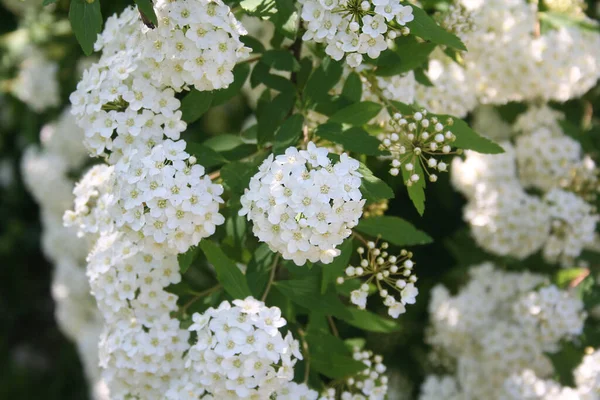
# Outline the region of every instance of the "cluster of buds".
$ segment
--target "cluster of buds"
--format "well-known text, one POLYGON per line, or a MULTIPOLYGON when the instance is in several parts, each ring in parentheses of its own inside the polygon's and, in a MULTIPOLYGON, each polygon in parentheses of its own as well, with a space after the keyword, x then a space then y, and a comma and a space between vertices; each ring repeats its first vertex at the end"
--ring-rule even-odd
POLYGON ((428 119, 426 109, 411 115, 403 115, 397 112, 389 122, 391 133, 384 133, 379 136, 381 143, 381 148, 390 152, 392 160, 390 174, 396 177, 401 171, 406 179, 405 183, 408 187, 424 178, 425 173, 428 177, 430 182, 436 182, 438 178, 436 172, 447 172, 448 164, 435 158, 441 155, 460 154, 460 150, 452 151, 452 144, 457 138, 449 129, 453 124, 453 118, 448 118, 442 123, 436 115, 428 119))
POLYGON ((353 350, 353 358, 358 361, 362 361, 366 367, 363 371, 342 381, 333 382, 332 386, 325 391, 320 398, 322 400, 368 400, 383 400, 386 396, 388 389, 388 378, 384 374, 387 368, 383 363, 383 358, 379 355, 374 355, 372 351, 368 350, 362 350, 355 346, 353 350))
POLYGON ((412 259, 413 253, 403 249, 398 256, 390 255, 387 250, 389 246, 385 241, 378 247, 375 242, 369 241, 366 248, 360 247, 356 250, 360 256, 360 263, 358 267, 348 266, 345 271, 346 277, 337 277, 337 283, 341 284, 346 280, 358 278, 364 280, 359 289, 352 291, 350 299, 353 304, 357 305, 359 309, 365 309, 370 291, 370 284, 374 286, 383 300, 383 304, 388 308, 388 314, 397 319, 399 315, 405 313, 405 304, 415 304, 415 299, 418 294, 418 290, 414 285, 418 279, 413 273, 414 263, 412 259), (399 298, 394 297, 393 292, 398 292, 399 298))
POLYGON ((383 201, 370 203, 366 205, 363 210, 363 214, 362 218, 367 218, 374 217, 383 216, 388 209, 388 200, 381 200, 383 201))

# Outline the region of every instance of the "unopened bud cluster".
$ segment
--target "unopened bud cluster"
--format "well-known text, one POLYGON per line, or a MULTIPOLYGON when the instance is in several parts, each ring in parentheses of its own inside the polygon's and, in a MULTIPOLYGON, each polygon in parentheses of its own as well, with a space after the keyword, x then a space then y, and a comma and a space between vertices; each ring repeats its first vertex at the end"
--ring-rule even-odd
POLYGON ((386 396, 388 389, 388 378, 384 374, 386 370, 382 356, 373 354, 371 350, 365 350, 355 347, 353 350, 353 358, 358 361, 362 361, 366 366, 364 370, 356 375, 348 378, 344 382, 335 383, 322 394, 319 400, 334 400, 338 399, 345 400, 383 400, 386 396))
POLYGON ((436 182, 438 178, 437 172, 447 172, 448 166, 445 162, 438 160, 439 155, 456 154, 452 149, 452 143, 456 140, 456 136, 449 129, 453 124, 453 119, 449 118, 442 122, 436 116, 428 117, 426 109, 411 115, 403 115, 397 112, 389 122, 392 133, 380 134, 381 148, 390 152, 392 157, 390 175, 396 176, 401 173, 406 177, 406 185, 410 186, 427 176, 430 182, 436 182))
POLYGON ((414 263, 412 259, 412 252, 403 249, 398 256, 390 255, 387 250, 390 244, 384 242, 378 247, 375 242, 369 241, 366 249, 360 246, 357 250, 360 257, 359 267, 348 266, 345 271, 346 278, 338 277, 337 281, 340 285, 346 280, 358 278, 365 279, 360 288, 351 292, 350 301, 361 309, 365 309, 370 288, 370 284, 375 285, 379 294, 383 300, 383 304, 388 308, 388 314, 397 319, 399 315, 405 313, 405 304, 415 304, 415 299, 418 294, 418 290, 414 285, 418 278, 413 274, 414 263), (394 291, 398 293, 398 299, 393 295, 394 291))

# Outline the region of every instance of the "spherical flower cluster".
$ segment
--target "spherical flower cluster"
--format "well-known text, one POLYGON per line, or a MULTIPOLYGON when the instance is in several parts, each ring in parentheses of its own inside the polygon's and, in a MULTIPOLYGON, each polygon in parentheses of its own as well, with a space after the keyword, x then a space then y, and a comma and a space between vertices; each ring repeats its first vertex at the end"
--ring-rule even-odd
POLYGON ((233 82, 232 70, 236 63, 247 56, 250 50, 241 43, 240 36, 247 33, 230 11, 229 7, 219 0, 180 0, 176 2, 161 0, 154 5, 158 20, 157 28, 142 27, 144 37, 142 51, 142 56, 152 69, 152 79, 177 91, 188 85, 194 85, 197 90, 212 90, 226 87, 233 82))
POLYGON ((69 176, 80 169, 88 154, 82 144, 83 131, 73 124, 73 119, 68 110, 61 114, 57 121, 43 127, 40 134, 41 148, 29 147, 23 156, 21 168, 24 181, 30 192, 39 204, 42 227, 42 249, 47 259, 53 263, 54 268, 51 286, 51 292, 54 303, 56 321, 60 329, 77 347, 90 386, 91 398, 98 400, 108 400, 107 386, 102 379, 98 363, 98 339, 102 330, 102 317, 93 298, 89 293, 90 287, 85 274, 85 259, 91 245, 89 241, 77 237, 77 229, 63 227, 62 215, 70 206, 73 201, 73 182, 69 176))
POLYGON ((329 388, 321 395, 320 400, 334 400, 338 399, 345 400, 382 400, 386 397, 388 390, 388 378, 384 374, 387 368, 383 363, 383 358, 379 355, 374 355, 372 351, 366 350, 360 350, 357 346, 353 350, 353 358, 358 361, 362 361, 366 366, 364 370, 357 374, 348 378, 334 388, 329 388))
POLYGON ((408 177, 405 182, 408 187, 422 179, 427 175, 430 182, 436 182, 438 177, 429 171, 447 172, 448 164, 435 158, 445 154, 453 154, 451 145, 457 137, 449 130, 453 123, 451 118, 443 122, 439 121, 435 116, 428 118, 426 109, 410 115, 395 114, 389 122, 389 133, 380 134, 381 148, 390 152, 392 160, 390 174, 395 176, 401 173, 404 177, 408 177))
POLYGON ((542 249, 545 260, 551 263, 559 262, 564 266, 569 266, 594 239, 594 232, 599 218, 595 209, 588 201, 594 202, 598 188, 598 175, 596 166, 591 159, 582 156, 580 144, 563 134, 557 120, 561 116, 547 107, 532 107, 517 119, 513 130, 520 133, 513 146, 508 142, 500 143, 506 152, 498 155, 485 155, 467 151, 464 160, 454 159, 452 163, 452 184, 469 199, 464 211, 464 218, 471 226, 474 238, 480 246, 494 254, 522 259, 542 249), (526 188, 533 188, 538 191, 526 192, 526 188))
POLYGON ((362 175, 358 171, 359 163, 346 154, 342 154, 339 161, 334 163, 329 159, 327 149, 317 147, 310 141, 307 150, 298 150, 294 147, 287 148, 284 155, 270 156, 262 163, 257 174, 251 178, 249 188, 241 198, 242 208, 239 213, 253 222, 253 231, 260 241, 266 242, 272 250, 281 253, 284 259, 292 260, 298 265, 302 265, 307 261, 329 263, 341 252, 337 248, 351 233, 351 228, 357 225, 365 202, 359 189, 362 175))
POLYGON ((353 290, 350 297, 351 302, 361 309, 365 309, 369 292, 369 284, 375 284, 384 304, 388 309, 388 314, 394 318, 406 312, 405 305, 415 303, 418 290, 414 285, 418 279, 413 272, 414 263, 412 259, 412 253, 405 250, 400 251, 399 256, 390 255, 386 249, 390 246, 385 242, 378 246, 373 242, 367 242, 367 250, 361 246, 357 250, 361 260, 358 267, 348 266, 345 270, 346 277, 338 277, 336 283, 340 284, 347 280, 359 278, 364 281, 359 289, 353 290), (390 290, 398 292, 399 299, 397 300, 394 295, 389 293, 390 290))
MULTIPOLYGON (((474 82, 479 100, 484 103, 504 104, 510 101, 520 101, 537 99, 563 101, 580 96, 594 86, 600 75, 600 33, 577 26, 566 26, 541 32, 536 28, 538 24, 537 5, 519 0, 490 0, 486 1, 460 0, 461 7, 457 11, 469 14, 466 18, 472 21, 473 29, 457 33, 465 43, 469 51, 463 55, 470 79, 474 82)), ((587 24, 596 24, 581 14, 579 18, 587 24)))
POLYGON ((555 136, 547 129, 542 128, 529 135, 521 135, 516 140, 516 158, 519 170, 519 176, 523 186, 537 188, 545 191, 555 186, 557 181, 568 179, 572 166, 576 165, 581 158, 581 145, 573 139, 565 135, 555 136))
POLYGON ((312 40, 326 45, 325 52, 335 60, 340 60, 347 54, 346 61, 349 66, 354 67, 360 66, 365 54, 374 59, 378 57, 380 53, 388 48, 387 39, 394 39, 399 35, 408 35, 410 31, 406 24, 414 19, 412 7, 407 5, 402 5, 399 0, 329 0, 325 1, 307 0, 301 0, 301 18, 304 22, 307 29, 302 39, 306 41, 312 40))
POLYGON ((574 376, 577 387, 582 400, 597 400, 600 395, 599 389, 600 387, 600 350, 596 350, 596 351, 586 354, 581 363, 574 371, 574 376))
POLYGON ((531 400, 579 400, 580 398, 576 390, 568 387, 563 387, 555 381, 550 379, 544 380, 537 377, 534 371, 527 369, 519 373, 515 374, 506 380, 502 389, 503 393, 502 400, 520 400, 524 399, 531 400))
POLYGON ((528 194, 519 186, 514 184, 483 184, 479 183, 475 193, 464 209, 464 218, 470 225, 472 232, 472 236, 479 246, 492 253, 503 256, 511 256, 519 259, 523 259, 540 250, 548 240, 550 231, 550 215, 546 204, 536 197, 528 194))
POLYGON ((298 344, 289 331, 284 339, 279 329, 287 323, 281 316, 280 310, 275 307, 268 307, 262 302, 249 297, 243 300, 233 300, 233 306, 225 300, 217 309, 211 308, 201 315, 197 313, 193 315, 193 323, 188 329, 196 334, 196 340, 185 357, 185 364, 198 388, 196 396, 201 395, 205 390, 216 398, 251 398, 268 399, 272 395, 288 386, 294 375, 293 367, 297 360, 302 359, 298 344))
POLYGON ((549 206, 549 212, 552 219, 552 227, 549 239, 544 248, 544 257, 548 260, 559 260, 564 264, 568 264, 581 253, 585 246, 593 243, 596 227, 600 217, 592 206, 575 194, 558 189, 553 189, 544 196, 544 200, 549 206))
POLYGON ((48 59, 41 49, 34 47, 29 47, 23 54, 24 59, 19 67, 19 71, 12 88, 13 94, 36 112, 42 112, 49 108, 57 106, 60 101, 59 95, 58 72, 58 63, 48 59))
POLYGON ((435 286, 429 308, 432 325, 428 335, 428 341, 435 349, 453 358, 456 363, 456 381, 465 398, 484 398, 501 399, 504 383, 514 374, 530 368, 538 377, 547 378, 553 374, 552 364, 545 353, 559 351, 561 341, 571 340, 582 333, 585 316, 582 302, 576 295, 545 284, 545 277, 525 272, 505 272, 495 268, 492 264, 487 263, 469 269, 471 280, 454 296, 444 286, 435 286))

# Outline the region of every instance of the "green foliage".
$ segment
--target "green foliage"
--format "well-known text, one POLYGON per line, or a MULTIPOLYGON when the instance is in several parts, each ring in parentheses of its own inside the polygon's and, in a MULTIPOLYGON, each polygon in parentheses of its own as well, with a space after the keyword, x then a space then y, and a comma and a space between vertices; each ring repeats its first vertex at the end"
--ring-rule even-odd
POLYGON ((447 31, 441 27, 422 9, 410 3, 403 2, 404 5, 410 5, 413 9, 414 20, 406 24, 411 29, 411 33, 424 39, 440 45, 448 46, 455 49, 463 51, 467 50, 467 49, 463 42, 455 35, 447 31))
POLYGON ((339 123, 329 122, 319 126, 315 131, 315 135, 327 140, 337 143, 343 146, 345 150, 362 154, 374 156, 382 155, 383 151, 379 150, 380 141, 376 138, 370 135, 363 129, 359 127, 354 127, 349 129, 343 130, 343 126, 339 123))
POLYGON ((177 257, 180 269, 180 273, 183 275, 186 272, 198 255, 199 251, 198 247, 195 246, 190 248, 187 252, 180 254, 179 253, 177 257))
POLYGON ((368 202, 376 202, 394 198, 394 191, 382 180, 375 176, 369 168, 361 162, 358 171, 362 176, 362 181, 360 189, 363 196, 368 202))
POLYGON ((437 115, 440 120, 443 121, 452 118, 454 122, 450 129, 456 137, 456 141, 452 144, 459 148, 473 150, 480 153, 487 154, 499 154, 504 152, 501 146, 475 132, 464 120, 447 115, 437 115))
POLYGON ((362 219, 356 228, 359 231, 373 237, 378 237, 392 244, 399 246, 406 246, 427 244, 432 242, 432 238, 424 232, 417 229, 410 223, 398 217, 392 216, 381 216, 362 219))
POLYGON ((382 105, 380 104, 368 101, 357 103, 348 106, 334 113, 329 119, 329 121, 343 123, 356 126, 360 126, 367 123, 376 116, 382 110, 382 105))
POLYGON ((343 276, 345 268, 350 264, 350 260, 352 255, 353 247, 351 239, 346 239, 339 248, 341 252, 339 256, 334 259, 332 263, 322 266, 321 294, 325 294, 332 284, 335 284, 337 277, 343 276))
MULTIPOLYGON (((426 184, 425 180, 422 178, 416 182, 412 182, 411 186, 407 186, 407 191, 410 199, 421 217, 424 213, 425 209, 425 188, 426 184)), ((414 171, 408 171, 404 168, 401 168, 403 180, 406 182, 410 180, 411 175, 416 174, 422 177, 426 176, 421 165, 418 161, 414 166, 414 171)))
POLYGON ((219 281, 223 286, 226 292, 234 298, 243 299, 252 294, 245 277, 236 264, 229 258, 225 254, 219 246, 208 240, 201 240, 200 246, 207 259, 214 267, 219 281))
POLYGON ((346 309, 351 313, 351 318, 344 318, 344 321, 349 324, 360 329, 371 332, 384 333, 389 333, 396 332, 402 329, 398 322, 385 318, 366 310, 357 309, 354 305, 346 309))
POLYGON ((381 55, 377 61, 378 66, 375 72, 377 76, 391 76, 401 74, 415 69, 426 63, 431 53, 437 47, 437 43, 427 42, 421 42, 417 40, 412 36, 400 37, 395 40, 395 45, 392 50, 388 50, 381 55))
POLYGON ((71 0, 70 4, 69 17, 73 31, 85 54, 90 55, 93 51, 93 47, 96 40, 97 36, 101 31, 103 22, 99 0, 71 0))
POLYGON ((366 366, 360 361, 354 360, 343 341, 323 330, 312 329, 307 332, 306 337, 310 354, 310 364, 316 371, 325 376, 332 379, 341 379, 355 374, 363 370, 366 366))
POLYGON ((188 153, 195 156, 199 160, 201 160, 202 164, 205 168, 209 168, 218 166, 229 162, 223 155, 209 147, 199 143, 188 142, 186 149, 188 153))
POLYGON ((284 121, 275 133, 273 150, 274 154, 278 154, 284 152, 286 148, 294 145, 298 142, 302 135, 302 131, 304 123, 304 117, 300 114, 294 114, 284 121))
POLYGON ((200 91, 194 90, 185 96, 181 103, 182 118, 187 124, 194 122, 210 109, 214 95, 212 91, 200 91))
POLYGON ((133 0, 138 7, 140 14, 143 14, 145 18, 147 18, 155 27, 158 26, 158 22, 156 14, 153 7, 153 0, 133 0))

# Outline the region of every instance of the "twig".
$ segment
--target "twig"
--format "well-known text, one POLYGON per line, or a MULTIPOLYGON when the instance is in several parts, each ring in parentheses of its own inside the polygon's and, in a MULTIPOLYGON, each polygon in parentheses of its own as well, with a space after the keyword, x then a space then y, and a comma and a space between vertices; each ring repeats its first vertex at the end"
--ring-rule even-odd
POLYGON ((201 298, 211 294, 221 289, 223 285, 219 284, 215 285, 215 286, 200 292, 197 292, 193 293, 195 297, 194 297, 185 304, 180 310, 181 314, 184 314, 189 307, 194 303, 201 298))
POLYGON ((305 369, 304 374, 304 378, 303 382, 306 384, 308 382, 310 369, 310 356, 308 344, 305 338, 305 332, 300 328, 298 328, 299 337, 300 337, 302 344, 304 355, 305 369))
POLYGON ((209 173, 209 178, 212 180, 218 179, 220 176, 222 171, 218 170, 216 171, 215 171, 210 174, 209 173))
POLYGON ((260 300, 264 302, 270 290, 275 277, 275 274, 277 266, 279 259, 279 254, 277 254, 272 265, 269 278, 266 289, 265 290, 260 300))
POLYGON ((334 336, 339 338, 339 332, 332 317, 331 316, 327 316, 328 321, 332 332, 334 336))
POLYGON ((360 241, 366 246, 368 246, 368 241, 361 235, 356 232, 353 231, 352 234, 353 238, 354 237, 360 241))
POLYGON ((585 269, 582 273, 570 282, 569 286, 570 288, 574 288, 578 286, 586 277, 590 275, 590 271, 589 269, 585 269))

